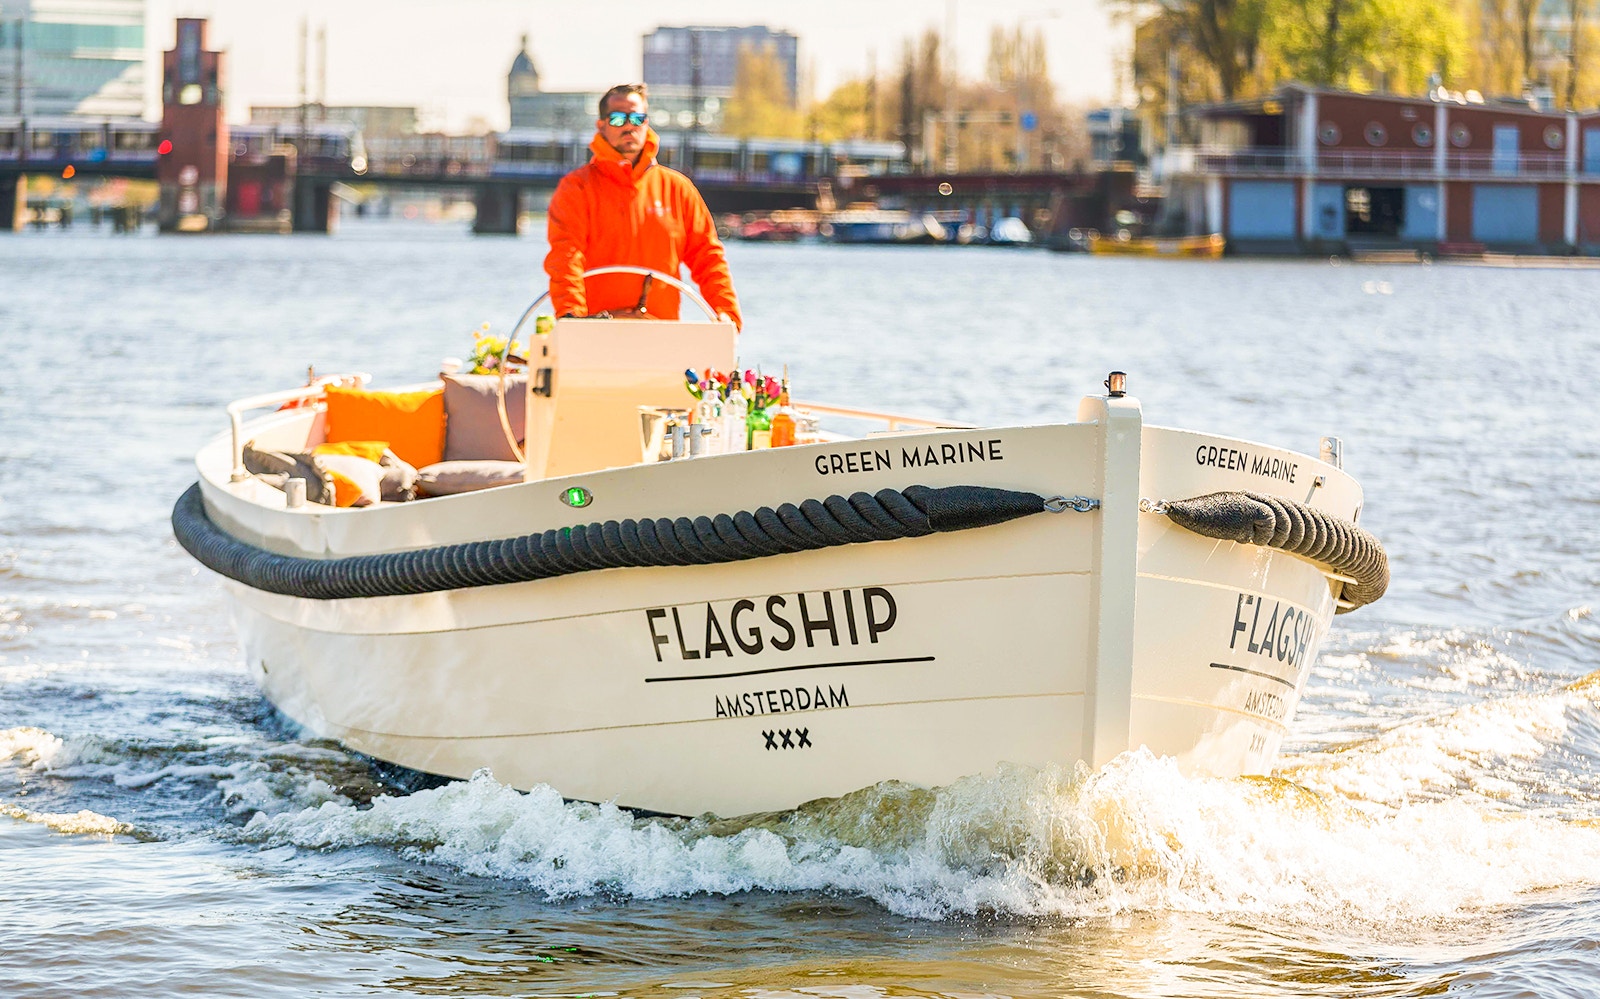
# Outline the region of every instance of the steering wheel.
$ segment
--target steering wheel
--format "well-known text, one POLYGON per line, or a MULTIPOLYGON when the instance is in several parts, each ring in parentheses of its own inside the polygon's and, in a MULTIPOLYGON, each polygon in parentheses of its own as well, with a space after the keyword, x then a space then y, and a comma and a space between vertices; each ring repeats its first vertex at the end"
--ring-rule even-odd
MULTIPOLYGON (((630 265, 613 265, 586 270, 582 277, 619 273, 635 274, 663 282, 677 290, 699 308, 708 320, 717 321, 718 317, 714 309, 692 288, 676 277, 645 267, 630 265)), ((501 356, 502 371, 511 343, 538 307, 550 297, 548 288, 529 305, 513 328, 501 356)))

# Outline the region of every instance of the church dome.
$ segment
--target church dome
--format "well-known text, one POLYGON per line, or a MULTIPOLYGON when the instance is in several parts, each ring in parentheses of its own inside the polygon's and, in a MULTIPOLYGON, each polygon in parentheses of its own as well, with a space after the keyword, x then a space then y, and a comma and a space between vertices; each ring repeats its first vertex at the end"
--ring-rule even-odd
POLYGON ((521 49, 513 61, 508 77, 512 93, 538 93, 538 72, 528 51, 528 35, 522 35, 521 49))

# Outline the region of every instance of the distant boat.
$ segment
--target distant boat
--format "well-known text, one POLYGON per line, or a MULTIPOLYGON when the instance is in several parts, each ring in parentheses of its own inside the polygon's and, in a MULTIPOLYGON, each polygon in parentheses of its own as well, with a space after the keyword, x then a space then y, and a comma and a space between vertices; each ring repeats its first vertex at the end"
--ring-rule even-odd
POLYGON ((916 215, 904 210, 884 209, 864 203, 851 206, 824 216, 817 230, 819 237, 827 242, 863 244, 894 244, 947 242, 950 237, 944 225, 931 213, 916 215))
POLYGON ((1034 242, 1033 234, 1023 219, 1012 216, 996 220, 989 230, 988 239, 990 243, 1001 245, 1026 245, 1034 242))
POLYGON ((1181 237, 1130 237, 1126 238, 1110 237, 1096 233, 1088 236, 1087 247, 1090 253, 1108 255, 1163 256, 1215 259, 1222 257, 1226 244, 1225 238, 1221 234, 1181 237))

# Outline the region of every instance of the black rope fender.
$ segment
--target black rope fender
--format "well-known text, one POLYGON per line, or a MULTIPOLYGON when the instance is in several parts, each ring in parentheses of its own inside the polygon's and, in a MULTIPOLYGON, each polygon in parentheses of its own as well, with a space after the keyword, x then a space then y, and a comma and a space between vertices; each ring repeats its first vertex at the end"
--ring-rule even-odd
POLYGON ((1339 606, 1338 614, 1375 602, 1385 594, 1390 578, 1387 554, 1376 537, 1352 522, 1322 512, 1296 501, 1254 492, 1219 492, 1182 500, 1150 505, 1151 512, 1164 512, 1172 522, 1192 532, 1212 538, 1274 548, 1302 556, 1352 580, 1344 584, 1342 598, 1349 606, 1339 606))
POLYGON ((918 485, 828 498, 709 517, 612 520, 508 538, 387 553, 320 559, 278 554, 241 541, 219 528, 206 513, 198 482, 178 499, 171 516, 175 539, 199 562, 222 575, 258 590, 318 600, 404 595, 535 580, 606 568, 725 563, 849 544, 900 539, 995 525, 1061 506, 1034 493, 976 486, 927 487, 918 485))

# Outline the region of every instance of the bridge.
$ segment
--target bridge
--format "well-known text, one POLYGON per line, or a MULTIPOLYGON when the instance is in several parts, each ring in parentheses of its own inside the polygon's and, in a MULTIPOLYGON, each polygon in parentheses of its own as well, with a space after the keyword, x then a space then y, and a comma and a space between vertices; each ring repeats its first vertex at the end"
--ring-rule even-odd
MULTIPOLYGON (((526 195, 551 191, 566 173, 588 161, 591 131, 522 129, 482 135, 417 134, 369 137, 345 122, 295 124, 220 125, 227 142, 226 192, 220 210, 232 224, 277 226, 286 211, 295 230, 327 231, 330 193, 339 185, 470 190, 479 212, 475 232, 513 233, 526 195)), ((896 142, 747 139, 668 130, 661 135, 660 161, 691 175, 715 214, 831 206, 828 202, 881 201, 919 210, 950 210, 1031 217, 1035 212, 1104 187, 1099 173, 1025 173, 909 174, 902 167, 903 147, 896 142)), ((138 119, 0 118, 0 230, 18 227, 25 175, 163 179, 162 160, 173 153, 173 133, 163 124, 138 119)))

